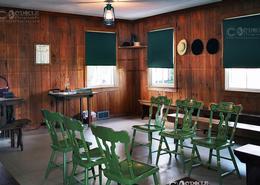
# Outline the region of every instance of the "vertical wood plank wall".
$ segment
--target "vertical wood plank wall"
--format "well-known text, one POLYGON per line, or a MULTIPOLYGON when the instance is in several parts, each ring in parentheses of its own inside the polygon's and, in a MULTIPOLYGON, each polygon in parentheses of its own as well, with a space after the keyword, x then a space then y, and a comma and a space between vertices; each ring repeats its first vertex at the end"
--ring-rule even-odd
MULTIPOLYGON (((55 102, 47 95, 49 90, 53 88, 57 88, 64 89, 65 79, 69 79, 71 89, 84 87, 85 81, 85 32, 89 30, 96 31, 113 31, 117 32, 117 38, 119 43, 130 39, 133 25, 130 21, 118 21, 115 27, 110 28, 103 26, 102 18, 100 18, 55 13, 40 12, 40 23, 12 23, 0 22, 0 75, 4 76, 8 79, 10 88, 15 95, 25 99, 25 103, 17 108, 16 117, 26 117, 31 119, 35 123, 40 123, 42 119, 40 109, 45 108, 55 111, 55 102), (34 44, 43 43, 50 44, 51 48, 51 64, 47 65, 36 65, 34 59, 34 44)), ((118 61, 118 87, 106 91, 99 89, 99 93, 95 95, 92 101, 92 106, 94 111, 110 110, 111 116, 128 115, 134 112, 135 92, 134 88, 136 80, 135 69, 128 66, 128 60, 133 61, 132 54, 127 51, 118 51, 117 55, 118 61)), ((65 111, 66 115, 73 116, 79 112, 79 98, 66 103, 67 107, 65 111)), ((62 105, 60 105, 58 110, 62 110, 62 105)), ((84 107, 86 110, 86 102, 84 107)))
POLYGON ((260 93, 230 92, 224 91, 224 72, 222 60, 222 21, 226 18, 244 15, 260 13, 260 1, 254 0, 245 1, 245 0, 234 1, 230 0, 225 0, 222 2, 213 4, 179 11, 160 15, 138 20, 135 25, 135 31, 139 37, 142 43, 147 43, 147 31, 163 28, 173 27, 175 30, 175 49, 178 42, 182 39, 186 39, 188 42, 188 48, 187 53, 183 56, 176 54, 175 56, 175 60, 177 83, 177 88, 176 92, 171 91, 151 90, 148 88, 147 75, 147 65, 146 50, 139 51, 139 64, 140 86, 140 99, 148 99, 159 94, 171 97, 174 101, 178 98, 195 98, 204 101, 207 107, 210 102, 231 101, 242 104, 244 108, 244 112, 260 114, 260 93), (213 55, 209 54, 206 50, 207 39, 216 38, 220 41, 220 48, 218 53, 213 55), (198 38, 204 42, 204 50, 202 54, 197 56, 193 55, 191 51, 191 42, 198 38))
MULTIPOLYGON (((99 93, 93 98, 92 106, 95 111, 109 110, 112 116, 130 115, 139 113, 138 99, 148 99, 153 95, 167 95, 173 99, 189 97, 204 101, 206 103, 223 101, 233 101, 244 105, 244 112, 260 114, 260 93, 224 92, 224 73, 222 61, 222 40, 221 25, 224 18, 257 13, 260 13, 260 5, 259 0, 225 0, 220 3, 173 12, 134 21, 123 21, 117 20, 116 26, 111 28, 103 26, 101 18, 56 13, 40 12, 40 23, 12 23, 0 22, 0 75, 6 76, 15 95, 25 98, 25 103, 17 109, 17 117, 26 117, 32 119, 33 123, 39 123, 42 119, 40 108, 55 110, 55 103, 47 94, 50 88, 64 88, 65 79, 69 78, 71 88, 77 88, 84 87, 85 81, 85 34, 86 30, 109 31, 117 32, 118 45, 130 40, 131 33, 135 33, 138 37, 142 44, 147 44, 147 32, 156 29, 170 27, 175 28, 175 46, 183 38, 187 39, 189 45, 187 53, 183 56, 175 55, 177 86, 176 92, 157 91, 148 89, 146 55, 147 49, 117 49, 118 87, 111 89, 99 89, 99 93), (201 55, 195 56, 191 53, 190 46, 192 41, 198 38, 202 39, 204 46, 209 38, 216 38, 221 42, 219 52, 214 55, 208 54, 205 49, 201 55), (51 65, 36 65, 34 61, 34 47, 35 43, 46 43, 51 45, 51 65)), ((72 116, 79 112, 79 105, 78 100, 67 102, 66 114, 72 116)))

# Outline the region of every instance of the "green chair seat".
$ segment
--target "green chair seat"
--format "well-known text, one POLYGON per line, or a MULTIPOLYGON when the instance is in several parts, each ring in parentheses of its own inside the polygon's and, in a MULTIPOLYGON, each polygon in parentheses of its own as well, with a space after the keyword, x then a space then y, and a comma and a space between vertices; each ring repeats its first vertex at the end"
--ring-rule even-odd
POLYGON ((140 181, 150 176, 153 176, 155 185, 159 184, 156 173, 159 171, 159 168, 154 166, 143 163, 138 161, 132 160, 129 150, 130 141, 130 137, 126 131, 114 131, 113 129, 94 125, 91 126, 92 132, 96 138, 100 151, 104 153, 105 157, 105 169, 103 170, 104 174, 108 179, 106 185, 109 185, 112 180, 120 184, 129 185, 137 184, 140 181), (121 160, 117 153, 119 150, 124 152, 126 158, 121 160), (124 147, 119 149, 119 148, 120 145, 124 147))
POLYGON ((162 127, 161 127, 157 125, 152 125, 147 124, 143 125, 134 125, 132 128, 146 132, 157 132, 162 130, 162 127))
POLYGON ((155 140, 160 140, 158 139, 153 137, 153 133, 162 131, 164 128, 165 122, 167 119, 168 112, 172 101, 165 96, 160 96, 156 97, 151 97, 151 105, 149 109, 149 117, 148 124, 142 125, 136 125, 132 126, 133 131, 133 135, 131 145, 131 149, 130 154, 132 154, 134 146, 147 146, 149 150, 149 155, 147 160, 152 161, 152 141, 155 140), (146 144, 141 144, 137 142, 135 142, 135 136, 137 131, 145 133, 147 133, 148 139, 148 143, 146 144), (155 115, 154 113, 154 109, 156 109, 155 115), (153 119, 153 116, 155 116, 155 119, 153 119))
MULTIPOLYGON (((149 165, 141 162, 132 160, 131 162, 130 162, 133 169, 133 172, 134 176, 131 176, 129 169, 129 164, 127 160, 126 160, 119 162, 121 169, 122 175, 123 177, 121 183, 124 184, 134 184, 146 177, 150 176, 150 175, 159 171, 159 168, 154 166, 149 165)), ((110 173, 110 171, 105 169, 104 172, 105 176, 109 179, 114 180, 112 181, 117 181, 118 177, 112 173, 110 173)))
POLYGON ((231 146, 235 143, 233 141, 231 144, 229 140, 219 140, 215 138, 217 137, 212 137, 210 138, 195 138, 192 140, 192 144, 193 144, 204 147, 214 149, 218 149, 225 148, 229 146, 231 146))
POLYGON ((172 138, 179 140, 180 139, 184 139, 191 138, 195 136, 195 133, 192 131, 184 131, 180 129, 178 129, 173 131, 169 130, 165 130, 160 133, 161 136, 172 138))
POLYGON ((189 146, 184 145, 184 140, 191 139, 195 137, 196 133, 197 121, 193 122, 193 113, 195 114, 196 112, 196 118, 198 118, 200 113, 201 108, 203 107, 203 103, 199 101, 197 101, 193 99, 186 99, 184 100, 176 100, 176 114, 174 126, 174 129, 170 130, 165 130, 161 131, 160 136, 161 136, 158 151, 156 162, 157 165, 160 157, 160 155, 169 154, 171 161, 171 154, 175 154, 175 158, 176 158, 178 154, 181 158, 181 161, 183 165, 183 172, 185 172, 185 164, 188 160, 185 159, 184 152, 184 147, 187 148, 192 148, 189 146), (176 144, 175 145, 175 149, 169 149, 171 148, 167 142, 167 138, 173 138, 176 144), (182 111, 184 114, 181 124, 179 122, 179 116, 182 111), (163 149, 162 144, 166 145, 163 149), (179 151, 179 147, 180 145, 180 149, 179 151))
MULTIPOLYGON (((73 150, 72 144, 71 143, 69 139, 64 139, 66 140, 61 140, 56 143, 58 144, 51 144, 52 149, 56 150, 60 152, 69 152, 73 150)), ((78 144, 79 142, 80 146, 83 146, 83 141, 78 139, 78 144)), ((90 142, 85 141, 89 147, 90 146, 93 144, 90 142)))
POLYGON ((93 148, 95 149, 90 149, 88 152, 89 156, 89 160, 87 155, 86 153, 82 153, 80 154, 80 158, 77 158, 78 164, 83 167, 88 168, 93 166, 94 165, 99 165, 104 163, 104 156, 102 152, 101 152, 99 148, 93 148))
POLYGON ((194 159, 198 158, 198 162, 195 166, 202 164, 202 162, 197 152, 197 157, 194 153, 198 151, 197 146, 204 147, 209 149, 209 155, 207 165, 210 169, 213 156, 217 158, 217 169, 219 180, 219 184, 222 184, 223 177, 232 173, 235 171, 240 178, 240 174, 231 146, 235 145, 234 144, 233 137, 234 139, 238 119, 239 115, 242 110, 242 105, 236 105, 231 102, 221 102, 218 104, 212 103, 210 106, 210 118, 207 137, 203 138, 193 138, 192 142, 193 146, 191 159, 190 164, 189 177, 191 174, 194 159), (232 161, 234 166, 234 170, 223 172, 223 169, 221 167, 221 159, 232 161), (218 114, 219 122, 217 126, 217 131, 216 136, 212 136, 212 131, 211 133, 212 125, 212 121, 218 114), (220 151, 224 149, 228 149, 230 158, 226 157, 220 155, 220 151), (233 116, 235 120, 232 128, 229 126, 229 122, 233 116), (213 150, 215 150, 217 154, 213 154, 213 150))

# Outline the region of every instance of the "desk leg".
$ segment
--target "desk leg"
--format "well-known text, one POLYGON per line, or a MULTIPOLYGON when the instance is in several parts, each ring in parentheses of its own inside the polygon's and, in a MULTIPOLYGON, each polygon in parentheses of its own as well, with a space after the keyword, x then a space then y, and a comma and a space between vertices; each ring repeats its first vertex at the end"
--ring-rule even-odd
POLYGON ((83 102, 82 104, 82 98, 80 96, 80 119, 83 123, 83 115, 82 108, 83 110, 82 106, 83 102))
POLYGON ((58 112, 58 102, 57 98, 55 98, 56 108, 56 112, 58 112))
POLYGON ((87 101, 88 115, 88 124, 90 127, 91 123, 91 108, 90 101, 90 97, 87 97, 87 101))

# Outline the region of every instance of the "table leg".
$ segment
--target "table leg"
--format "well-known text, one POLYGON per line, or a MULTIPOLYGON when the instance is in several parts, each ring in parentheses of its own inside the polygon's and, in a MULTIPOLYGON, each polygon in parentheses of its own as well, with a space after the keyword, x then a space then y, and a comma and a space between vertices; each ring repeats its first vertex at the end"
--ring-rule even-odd
POLYGON ((87 97, 87 102, 88 116, 88 124, 90 127, 91 121, 91 108, 90 101, 90 97, 87 97))
POLYGON ((56 108, 56 112, 58 112, 58 102, 57 98, 55 98, 56 108))
POLYGON ((80 96, 80 119, 83 123, 83 117, 82 108, 83 110, 82 106, 83 102, 82 104, 82 98, 80 96))

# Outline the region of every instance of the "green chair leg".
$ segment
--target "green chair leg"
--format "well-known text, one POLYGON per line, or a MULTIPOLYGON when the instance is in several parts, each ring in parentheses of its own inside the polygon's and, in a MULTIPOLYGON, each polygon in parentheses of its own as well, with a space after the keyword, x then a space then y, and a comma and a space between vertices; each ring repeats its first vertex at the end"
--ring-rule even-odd
POLYGON ((219 185, 222 185, 222 177, 221 166, 220 155, 220 151, 218 150, 216 150, 217 158, 217 170, 219 177, 219 185))
POLYGON ((73 163, 73 167, 70 178, 69 179, 69 184, 68 182, 69 185, 72 184, 73 181, 72 181, 76 172, 77 166, 77 165, 73 163))
POLYGON ((52 151, 49 161, 45 174, 45 178, 46 180, 50 172, 53 167, 54 160, 56 153, 56 152, 52 150, 52 151))
POLYGON ((189 169, 188 176, 190 177, 192 169, 193 161, 193 160, 195 157, 195 149, 196 151, 195 147, 197 146, 193 145, 192 151, 191 158, 189 165, 189 169))
POLYGON ((228 147, 229 152, 233 163, 237 174, 240 179, 241 177, 236 161, 236 159, 235 158, 232 150, 231 147, 228 147))
POLYGON ((133 134, 131 145, 130 154, 132 155, 133 150, 134 146, 135 139, 136 133, 136 129, 134 129, 133 134))
POLYGON ((183 144, 183 140, 180 140, 180 147, 181 151, 180 152, 181 160, 183 167, 183 172, 185 172, 185 160, 184 153, 183 144))
POLYGON ((88 169, 85 169, 84 181, 84 185, 88 185, 89 184, 88 181, 89 181, 88 176, 88 169))
POLYGON ((102 185, 102 167, 103 166, 99 165, 99 184, 102 185))
POLYGON ((175 147, 175 157, 177 160, 177 156, 179 144, 179 140, 175 139, 175 144, 176 142, 175 147))
POLYGON ((161 136, 159 145, 157 155, 156 161, 156 165, 158 165, 158 163, 160 155, 162 144, 163 140, 163 136, 161 136))
POLYGON ((108 179, 106 183, 106 185, 110 185, 111 184, 111 180, 108 179))
POLYGON ((155 172, 153 175, 154 183, 155 185, 159 185, 158 178, 157 179, 157 174, 155 172))
MULTIPOLYGON (((163 137, 167 150, 170 151, 170 148, 168 143, 165 137, 163 137)), ((172 155, 171 154, 169 151, 170 159, 171 160, 172 155)))
POLYGON ((149 132, 148 135, 148 142, 149 150, 149 154, 148 161, 152 161, 152 132, 149 132))
POLYGON ((214 149, 210 149, 209 152, 208 166, 209 169, 211 165, 212 156, 213 150, 214 149))
POLYGON ((66 185, 67 183, 67 177, 68 179, 67 172, 67 153, 64 152, 63 155, 63 184, 66 185))
POLYGON ((195 144, 195 151, 199 162, 201 162, 201 158, 197 147, 195 144))

